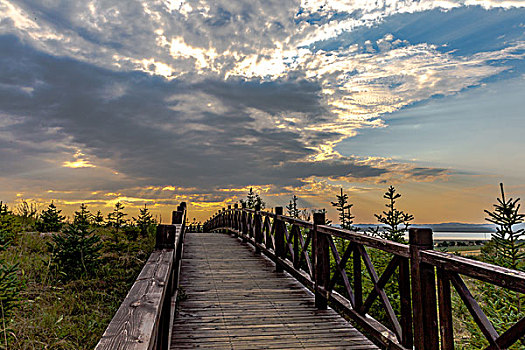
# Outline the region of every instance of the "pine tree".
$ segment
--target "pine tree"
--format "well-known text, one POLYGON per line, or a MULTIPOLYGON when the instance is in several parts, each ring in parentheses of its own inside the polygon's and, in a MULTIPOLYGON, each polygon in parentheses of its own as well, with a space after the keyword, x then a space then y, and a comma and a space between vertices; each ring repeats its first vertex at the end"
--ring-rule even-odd
POLYGON ((16 237, 16 232, 18 231, 19 227, 12 213, 8 208, 7 204, 3 204, 0 200, 0 251, 7 248, 10 244, 16 237))
POLYGON ((112 213, 108 214, 108 224, 115 228, 117 233, 118 233, 120 228, 126 223, 126 220, 123 218, 128 215, 122 211, 126 208, 119 202, 117 202, 112 213))
POLYGON ((298 208, 297 203, 298 197, 294 195, 290 201, 289 205, 286 206, 287 211, 289 216, 295 218, 299 218, 300 211, 298 208))
POLYGON ((134 217, 133 219, 140 230, 140 232, 141 236, 146 237, 150 231, 152 226, 155 224, 155 220, 153 219, 152 215, 149 211, 145 203, 144 208, 140 209, 139 210, 139 215, 136 220, 134 217))
POLYGON ((240 201, 241 205, 245 203, 247 208, 252 209, 255 207, 255 192, 254 192, 252 187, 250 187, 250 189, 247 195, 246 200, 242 199, 240 201))
POLYGON ((255 206, 259 206, 262 209, 264 209, 266 205, 266 204, 259 195, 260 194, 256 194, 255 203, 255 204, 254 209, 255 207, 255 206))
POLYGON ((89 228, 91 223, 92 215, 87 208, 87 204, 86 206, 83 202, 80 207, 80 211, 75 211, 73 222, 73 224, 80 228, 83 228, 87 229, 89 228))
POLYGON ((513 200, 512 198, 506 199, 502 182, 500 183, 501 197, 496 199, 498 203, 493 205, 494 211, 483 210, 488 216, 486 220, 496 225, 496 232, 492 235, 492 239, 495 250, 495 257, 491 258, 492 262, 502 266, 514 269, 523 269, 523 258, 525 258, 525 242, 522 240, 525 234, 525 229, 520 229, 514 230, 513 226, 524 222, 525 214, 519 214, 520 206, 520 198, 513 200))
POLYGON ((340 190, 340 195, 336 195, 337 202, 331 202, 332 206, 336 207, 336 209, 339 213, 340 224, 342 229, 352 230, 353 228, 352 224, 355 217, 351 213, 351 209, 353 204, 348 203, 348 195, 344 193, 342 187, 340 190))
POLYGON ((97 226, 104 226, 104 218, 100 210, 98 210, 96 214, 93 217, 93 223, 97 226))
POLYGON ((376 229, 371 229, 371 233, 385 239, 391 240, 397 242, 404 242, 404 235, 410 226, 410 222, 414 219, 413 215, 406 213, 395 208, 396 199, 400 198, 402 194, 396 193, 395 187, 390 186, 383 197, 389 201, 385 206, 389 209, 381 214, 374 214, 378 221, 387 226, 381 231, 378 226, 376 229))
MULTIPOLYGON (((486 220, 496 225, 496 232, 492 234, 491 240, 485 244, 481 250, 485 261, 512 269, 524 270, 523 259, 525 257, 523 237, 525 234, 523 229, 515 230, 513 226, 524 221, 525 215, 519 213, 520 208, 519 199, 505 198, 503 183, 500 183, 501 198, 497 198, 497 203, 493 205, 493 211, 483 210, 487 215, 486 220)), ((495 327, 497 332, 502 333, 522 319, 524 315, 523 310, 523 297, 521 293, 513 291, 490 284, 477 282, 476 289, 480 304, 488 306, 483 311, 495 327)), ((465 348, 479 348, 488 346, 485 336, 481 332, 477 324, 471 318, 465 321, 467 330, 470 334, 465 348)), ((523 338, 510 349, 524 349, 525 340, 523 338)))
POLYGON ((92 274, 99 263, 100 251, 102 247, 99 236, 94 233, 94 230, 89 230, 85 224, 77 225, 73 224, 67 226, 63 234, 53 234, 53 244, 52 249, 54 253, 53 260, 61 272, 69 279, 77 278, 83 275, 92 274))
POLYGON ((260 205, 260 208, 263 209, 265 208, 265 203, 259 195, 253 191, 253 188, 250 188, 249 192, 248 192, 246 200, 241 199, 240 202, 241 204, 246 203, 246 207, 249 209, 254 209, 256 205, 260 205))
MULTIPOLYGON (((21 280, 18 275, 18 264, 13 264, 6 262, 4 258, 0 258, 0 319, 5 320, 9 316, 11 311, 17 304, 20 299, 21 280)), ((1 329, 5 325, 0 324, 1 329)), ((0 251, 4 249, 1 246, 0 251)), ((5 332, 5 329, 1 330, 5 332)))
POLYGON ((61 211, 57 209, 57 208, 52 201, 46 210, 42 210, 39 220, 36 225, 37 230, 40 232, 58 232, 62 227, 65 216, 60 215, 61 211))
MULTIPOLYGON (((19 300, 19 294, 21 285, 21 281, 18 275, 18 264, 12 264, 7 262, 0 256, 0 319, 4 320, 8 316, 10 315, 10 311, 14 308, 19 300)), ((0 252, 1 252, 7 249, 13 240, 19 227, 11 211, 9 210, 7 205, 0 201, 0 252)), ((3 324, 0 325, 3 329, 3 324)))

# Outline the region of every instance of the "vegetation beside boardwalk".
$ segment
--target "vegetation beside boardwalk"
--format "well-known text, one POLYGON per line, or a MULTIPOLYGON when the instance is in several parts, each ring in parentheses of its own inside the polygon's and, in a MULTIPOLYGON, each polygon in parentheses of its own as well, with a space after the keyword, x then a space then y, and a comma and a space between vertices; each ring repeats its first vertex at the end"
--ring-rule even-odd
MULTIPOLYGON (((525 233, 523 229, 515 229, 516 225, 523 222, 525 215, 520 213, 519 199, 506 199, 502 184, 500 184, 501 196, 491 210, 485 210, 488 221, 496 225, 496 232, 488 242, 474 241, 466 243, 462 241, 440 241, 434 249, 455 253, 479 251, 479 255, 469 257, 497 265, 523 271, 525 270, 525 233)), ((498 333, 502 334, 525 316, 524 306, 525 296, 488 283, 464 276, 464 281, 483 311, 498 333)), ((402 196, 391 185, 383 197, 388 201, 385 205, 387 209, 380 214, 374 214, 381 226, 367 229, 365 233, 404 244, 404 236, 414 218, 411 214, 398 210, 396 206, 396 199, 402 196)), ((456 290, 452 289, 452 302, 455 348, 460 349, 485 349, 489 344, 456 290)), ((350 210, 353 206, 348 197, 341 188, 341 193, 336 195, 337 201, 331 203, 339 211, 340 227, 352 230, 353 219, 350 210)), ((401 315, 399 287, 397 283, 399 273, 396 269, 383 289, 392 305, 394 312, 399 319, 401 315)), ((393 256, 381 250, 368 247, 367 250, 374 268, 379 276, 385 271, 393 256)), ((389 318, 383 305, 376 299, 368 313, 390 329, 394 327, 389 318)), ((374 284, 368 272, 361 266, 361 277, 365 297, 374 289, 374 284)), ((351 258, 345 266, 350 285, 353 285, 353 262, 351 258)), ((347 246, 343 239, 335 239, 339 256, 343 256, 347 246)), ((521 339, 509 349, 524 349, 525 339, 521 339)), ((330 267, 332 275, 336 273, 336 261, 331 253, 330 267)), ((339 282, 334 289, 349 298, 343 285, 339 282)), ((297 202, 295 195, 290 204, 297 202)), ((292 217, 293 211, 289 210, 292 217)), ((306 232, 301 233, 306 237, 306 232)))
MULTIPOLYGON (((140 210, 139 215, 127 220, 122 203, 118 203, 105 220, 101 213, 91 214, 83 203, 70 223, 65 223, 59 209, 52 203, 38 215, 36 208, 24 202, 14 212, 0 201, 0 349, 90 349, 95 346, 153 249, 156 223, 146 207, 140 210)), ((525 231, 513 229, 515 225, 523 222, 525 215, 519 213, 519 199, 506 199, 501 185, 501 195, 492 211, 486 210, 487 220, 495 224, 497 228, 492 240, 481 247, 481 254, 477 259, 521 271, 525 271, 525 231)), ((500 334, 524 317, 524 296, 474 279, 465 278, 465 282, 486 315, 500 334)), ((375 215, 381 227, 369 228, 366 233, 403 244, 405 234, 413 219, 412 215, 398 209, 396 200, 402 196, 391 185, 384 196, 387 210, 375 215)), ((460 349, 472 349, 485 348, 488 344, 459 295, 452 289, 452 300, 456 346, 460 349)), ((338 211, 341 227, 354 230, 351 199, 342 191, 331 204, 338 211)), ((399 272, 395 271, 383 289, 396 315, 400 317, 400 299, 397 281, 399 272)), ((379 277, 391 262, 392 255, 376 248, 365 248, 379 277)), ((368 310, 371 315, 388 327, 393 327, 383 305, 377 299, 368 310)), ((307 210, 298 208, 298 198, 294 195, 286 209, 291 217, 308 220, 310 215, 307 210)), ((246 201, 241 201, 247 208, 264 207, 264 200, 250 188, 246 201)), ((365 296, 375 288, 368 272, 361 265, 361 277, 365 296)), ((344 255, 349 243, 342 239, 334 239, 340 256, 344 255)), ((447 250, 475 249, 474 246, 461 247, 448 245, 447 250)), ((340 283, 334 288, 345 296, 346 291, 340 283)), ((344 268, 349 272, 353 270, 351 258, 344 268)), ((512 349, 524 348, 525 344, 518 342, 512 349)), ((336 263, 332 255, 331 270, 335 271, 336 263)), ((349 283, 353 283, 353 274, 348 273, 349 283)), ((305 240, 307 232, 301 232, 305 240)))
POLYGON ((17 293, 10 301, 0 293, 0 300, 11 309, 0 319, 0 349, 93 349, 151 253, 154 245, 154 221, 146 210, 142 210, 137 220, 125 221, 120 216, 117 227, 111 222, 97 222, 83 204, 71 224, 64 223, 59 210, 51 204, 38 219, 36 213, 29 218, 14 214, 4 204, 0 224, 9 222, 11 235, 0 254, 0 289, 4 288, 2 270, 6 265, 13 269, 15 277, 9 288, 17 293), (46 232, 50 227, 62 231, 56 232, 46 232), (44 232, 35 232, 36 228, 44 232))

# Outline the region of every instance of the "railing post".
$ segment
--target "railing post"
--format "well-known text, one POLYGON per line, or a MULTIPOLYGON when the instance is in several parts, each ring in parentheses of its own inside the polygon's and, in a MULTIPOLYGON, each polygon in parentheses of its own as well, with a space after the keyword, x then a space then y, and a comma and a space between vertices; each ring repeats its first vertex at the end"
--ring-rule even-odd
POLYGON ((452 314, 453 316, 451 293, 451 284, 446 271, 438 267, 437 270, 438 297, 439 301, 439 316, 441 340, 441 350, 454 350, 453 320, 452 314))
POLYGON ((325 224, 325 213, 313 213, 314 223, 314 252, 315 284, 315 306, 319 309, 323 310, 327 308, 326 292, 330 277, 330 271, 329 244, 326 235, 319 232, 316 226, 325 224))
POLYGON ((401 311, 400 323, 402 331, 401 343, 404 347, 412 349, 413 345, 413 332, 412 313, 410 289, 410 275, 409 258, 401 258, 399 266, 398 282, 400 301, 400 313, 401 311))
POLYGON ((414 346, 416 350, 439 350, 439 342, 437 314, 436 285, 434 267, 421 262, 420 251, 433 249, 433 235, 431 229, 422 229, 410 228, 409 233, 411 279, 414 331, 414 346))
POLYGON ((176 210, 178 211, 172 211, 172 218, 171 223, 172 225, 179 224, 182 222, 183 211, 176 210))
POLYGON ((359 313, 363 304, 363 296, 362 273, 362 268, 361 257, 357 243, 353 249, 352 257, 353 261, 353 269, 354 291, 354 296, 355 308, 359 313))
POLYGON ((234 220, 234 228, 238 231, 240 230, 239 223, 239 212, 237 211, 238 207, 238 205, 236 202, 234 205, 234 216, 233 214, 234 220))
POLYGON ((173 249, 175 248, 174 244, 176 235, 176 226, 172 225, 159 224, 157 227, 156 236, 156 240, 155 249, 173 249))
POLYGON ((299 236, 301 233, 300 228, 295 229, 297 230, 293 230, 293 249, 294 253, 293 260, 293 264, 294 268, 299 269, 300 256, 299 249, 300 242, 299 241, 299 236))
MULTIPOLYGON (((243 210, 242 213, 241 218, 242 234, 243 234, 242 238, 242 242, 245 243, 247 242, 248 230, 248 223, 247 225, 248 216, 246 212, 246 211, 243 210)), ((242 209, 247 209, 246 208, 246 204, 244 201, 242 204, 242 209)))
POLYGON ((222 209, 220 216, 221 214, 221 225, 219 225, 223 228, 221 229, 222 233, 225 233, 225 229, 224 228, 226 225, 226 215, 225 210, 227 209, 223 208, 222 209))
POLYGON ((232 207, 233 206, 229 205, 228 206, 227 216, 226 214, 227 221, 226 226, 228 227, 232 227, 232 213, 231 209, 232 207))
POLYGON ((255 251, 256 255, 261 253, 261 249, 260 248, 257 244, 261 244, 263 242, 262 235, 262 227, 260 209, 261 211, 261 205, 256 203, 255 207, 254 220, 254 239, 256 244, 255 245, 255 251))
MULTIPOLYGON (((281 219, 279 216, 283 215, 283 207, 275 207, 275 213, 277 216, 273 219, 275 220, 274 224, 275 228, 275 245, 274 249, 276 257, 284 259, 285 240, 284 239, 285 234, 284 232, 284 228, 285 223, 281 219)), ((276 263, 276 272, 282 272, 284 271, 283 267, 278 260, 276 263)))
MULTIPOLYGON (((224 208, 223 209, 223 227, 228 227, 229 216, 229 212, 227 207, 226 207, 224 208)), ((224 229, 224 233, 226 233, 228 232, 227 229, 224 229)))

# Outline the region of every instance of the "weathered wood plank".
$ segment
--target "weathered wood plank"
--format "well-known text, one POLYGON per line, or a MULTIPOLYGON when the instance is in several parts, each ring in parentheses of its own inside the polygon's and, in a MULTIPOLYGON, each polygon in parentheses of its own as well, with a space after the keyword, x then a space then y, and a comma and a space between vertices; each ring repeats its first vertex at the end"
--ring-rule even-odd
POLYGON ((287 273, 275 273, 275 264, 263 256, 253 259, 254 249, 235 238, 224 234, 189 233, 186 237, 180 284, 187 298, 180 303, 173 327, 171 349, 183 349, 199 347, 218 349, 291 349, 299 348, 366 349, 378 348, 332 309, 316 310, 313 294, 287 273))
POLYGON ((123 349, 130 350, 136 350, 151 349, 155 341, 154 335, 159 326, 159 319, 167 289, 166 287, 173 262, 174 249, 163 249, 153 252, 145 266, 109 325, 95 349, 100 350, 110 349, 115 350, 123 349))

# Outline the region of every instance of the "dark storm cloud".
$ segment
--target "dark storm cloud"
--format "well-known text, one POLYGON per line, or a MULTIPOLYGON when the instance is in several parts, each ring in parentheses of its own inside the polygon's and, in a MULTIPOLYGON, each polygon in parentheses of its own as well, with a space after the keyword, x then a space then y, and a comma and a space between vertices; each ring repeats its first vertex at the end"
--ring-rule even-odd
MULTIPOLYGON (((311 146, 336 137, 336 133, 309 131, 307 140, 293 129, 277 128, 267 121, 261 126, 253 112, 283 117, 292 112, 302 114, 311 121, 322 120, 323 109, 319 101, 319 85, 302 81, 278 82, 227 82, 210 80, 193 84, 175 80, 169 81, 142 73, 117 73, 70 59, 58 58, 38 52, 9 36, 1 36, 0 51, 4 53, 0 58, 0 112, 4 121, 0 125, 0 148, 9 150, 1 156, 2 168, 12 168, 7 174, 14 176, 31 168, 39 170, 45 162, 59 174, 67 172, 58 161, 78 148, 98 166, 102 164, 126 176, 128 185, 132 182, 137 186, 175 184, 179 186, 209 189, 220 187, 270 184, 281 185, 301 185, 301 179, 311 176, 336 177, 340 176, 375 177, 386 171, 366 165, 358 165, 349 158, 338 161, 306 162, 301 159, 314 154, 311 146), (210 101, 216 104, 209 108, 210 101)), ((94 168, 81 170, 87 176, 96 174, 98 170, 94 168)), ((115 179, 111 186, 119 186, 115 179)))
POLYGON ((303 80, 293 82, 282 82, 278 81, 264 82, 258 79, 253 79, 249 81, 242 80, 235 82, 230 81, 226 82, 222 81, 208 81, 197 85, 196 87, 209 94, 220 98, 222 102, 236 108, 251 107, 264 111, 271 114, 279 113, 288 111, 305 113, 311 116, 319 116, 323 113, 327 113, 326 109, 319 104, 318 96, 321 91, 320 86, 303 80))

